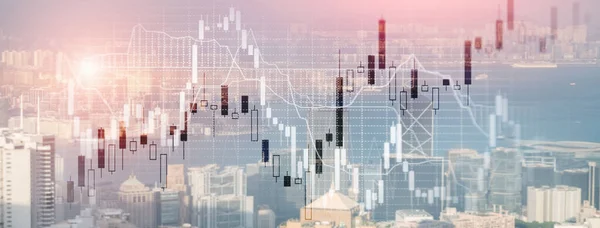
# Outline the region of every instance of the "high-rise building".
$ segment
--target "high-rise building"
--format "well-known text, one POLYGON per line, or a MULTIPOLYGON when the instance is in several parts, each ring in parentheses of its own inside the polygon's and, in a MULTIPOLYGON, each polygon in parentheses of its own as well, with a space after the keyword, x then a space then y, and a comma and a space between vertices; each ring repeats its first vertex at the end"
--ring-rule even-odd
POLYGON ((590 187, 589 178, 589 168, 581 168, 579 169, 569 169, 558 172, 557 175, 559 180, 558 184, 580 188, 581 190, 581 203, 586 200, 589 202, 591 202, 589 198, 590 187))
POLYGON ((55 172, 55 180, 56 182, 60 182, 64 181, 64 159, 61 155, 57 154, 55 156, 55 164, 54 168, 55 172))
POLYGON ((503 44, 503 22, 501 19, 497 19, 499 20, 496 20, 495 34, 495 48, 498 50, 502 50, 504 45, 503 44))
POLYGON ((171 189, 166 189, 162 190, 160 189, 156 189, 155 194, 157 210, 157 215, 158 225, 165 226, 177 226, 182 224, 180 215, 181 209, 181 200, 179 192, 175 190, 171 189))
POLYGON ((156 209, 155 196, 153 191, 138 180, 134 175, 130 175, 128 179, 121 184, 118 195, 120 206, 125 212, 130 213, 130 221, 139 228, 152 228, 157 227, 156 214, 156 209))
POLYGON ((519 151, 515 149, 498 147, 491 153, 491 171, 489 180, 490 192, 490 200, 491 204, 501 206, 505 209, 512 212, 519 212, 521 207, 521 189, 522 185, 521 178, 521 156, 519 151))
POLYGON ((173 190, 186 192, 185 177, 185 169, 183 164, 169 164, 167 167, 167 188, 173 190))
POLYGON ((253 215, 253 196, 237 195, 231 195, 223 195, 219 196, 215 195, 209 195, 200 197, 197 201, 197 213, 192 215, 197 218, 199 228, 200 227, 246 227, 250 228, 253 227, 254 220, 253 215))
POLYGON ((36 222, 35 226, 40 227, 47 227, 55 222, 55 202, 54 200, 56 195, 55 190, 55 137, 50 135, 35 135, 35 148, 32 148, 33 156, 35 159, 33 164, 34 170, 34 189, 35 198, 33 202, 34 204, 34 212, 36 216, 36 222))
POLYGON ((216 195, 226 195, 230 194, 237 195, 246 195, 247 191, 246 190, 246 175, 241 167, 233 166, 228 166, 221 169, 217 164, 213 164, 200 167, 192 167, 188 169, 188 178, 192 196, 198 196, 215 194, 216 195))
POLYGON ((573 2, 572 8, 573 26, 579 26, 580 24, 580 17, 581 19, 580 12, 580 3, 578 2, 573 2))
POLYGON ((257 226, 261 228, 276 228, 276 217, 274 212, 270 209, 259 209, 257 215, 257 226))
POLYGON ((180 215, 180 223, 189 223, 189 209, 191 198, 188 193, 186 184, 185 179, 185 166, 182 164, 169 164, 167 168, 167 188, 174 190, 179 193, 180 203, 180 210, 178 214, 180 215))
POLYGON ((558 176, 556 172, 556 160, 554 157, 544 156, 538 153, 533 153, 525 152, 521 172, 522 189, 521 194, 521 202, 524 206, 527 202, 527 193, 526 189, 531 186, 532 187, 538 187, 545 186, 554 187, 558 181, 558 176))
POLYGON ((39 135, 26 135, 5 130, 3 130, 0 136, 0 160, 2 172, 0 176, 1 185, 0 190, 0 201, 2 215, 2 219, 1 223, 7 226, 18 227, 47 227, 55 222, 55 190, 54 171, 55 145, 53 136, 39 135))
POLYGON ((559 185, 554 188, 552 188, 545 186, 539 188, 533 187, 528 187, 527 190, 528 197, 527 206, 527 215, 528 221, 545 222, 563 222, 569 219, 577 218, 581 205, 581 189, 573 187, 559 185))
POLYGON ((588 198, 587 198, 590 202, 591 206, 600 205, 597 201, 600 197, 597 197, 597 193, 598 191, 596 190, 599 186, 595 184, 599 182, 598 178, 600 178, 595 174, 598 169, 596 162, 588 162, 588 167, 589 171, 588 176, 589 189, 588 192, 588 198))
POLYGON ((478 154, 477 151, 469 149, 455 149, 448 152, 450 177, 447 182, 451 193, 457 197, 452 199, 452 204, 460 211, 468 211, 475 212, 484 211, 487 207, 486 203, 487 183, 488 183, 487 179, 489 170, 484 169, 484 157, 478 154))
POLYGON ((55 156, 55 221, 62 221, 67 219, 65 210, 66 208, 67 184, 64 178, 64 158, 57 153, 55 156))
POLYGON ((551 9, 550 20, 551 34, 551 38, 552 40, 556 40, 557 39, 558 29, 558 10, 556 6, 552 6, 551 9))
POLYGON ((514 0, 507 0, 507 28, 510 32, 511 31, 514 29, 514 0))
POLYGON ((2 149, 2 197, 2 225, 5 227, 34 227, 31 221, 33 214, 32 215, 33 198, 31 193, 32 187, 32 170, 29 168, 31 164, 31 152, 22 145, 16 144, 6 145, 2 149))
POLYGON ((192 202, 191 219, 192 225, 203 227, 254 227, 254 205, 252 196, 247 196, 247 179, 243 169, 236 166, 228 166, 221 170, 219 166, 213 164, 202 167, 194 167, 188 169, 188 178, 191 191, 192 202))

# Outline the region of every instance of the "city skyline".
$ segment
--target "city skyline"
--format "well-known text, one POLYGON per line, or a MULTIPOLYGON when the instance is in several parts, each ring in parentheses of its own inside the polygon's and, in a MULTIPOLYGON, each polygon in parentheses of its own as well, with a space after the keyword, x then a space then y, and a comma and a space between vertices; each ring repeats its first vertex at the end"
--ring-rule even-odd
POLYGON ((359 1, 313 1, 281 3, 266 0, 185 2, 135 1, 113 4, 93 0, 75 3, 57 2, 0 3, 0 45, 0 204, 1 214, 0 227, 290 227, 497 227, 600 227, 600 178, 596 174, 600 142, 595 134, 600 125, 596 118, 600 60, 600 22, 593 14, 596 1, 449 0, 427 0, 406 4, 387 0, 370 4, 359 1))

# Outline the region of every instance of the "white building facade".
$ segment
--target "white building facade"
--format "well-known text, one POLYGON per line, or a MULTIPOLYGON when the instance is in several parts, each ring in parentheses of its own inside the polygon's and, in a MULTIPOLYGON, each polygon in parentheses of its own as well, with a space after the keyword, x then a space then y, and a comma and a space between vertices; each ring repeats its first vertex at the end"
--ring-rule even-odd
POLYGON ((532 187, 528 187, 527 192, 528 196, 527 203, 527 217, 529 222, 563 222, 569 219, 577 217, 581 207, 580 203, 581 201, 581 189, 579 188, 562 185, 559 185, 554 188, 552 188, 545 186, 538 188, 532 187))

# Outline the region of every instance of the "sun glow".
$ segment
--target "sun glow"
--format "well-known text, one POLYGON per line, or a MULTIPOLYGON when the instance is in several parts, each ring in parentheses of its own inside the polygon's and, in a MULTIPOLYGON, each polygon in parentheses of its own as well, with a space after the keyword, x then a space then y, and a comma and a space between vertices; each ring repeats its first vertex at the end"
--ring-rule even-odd
POLYGON ((91 60, 83 60, 80 65, 80 72, 81 76, 88 78, 95 76, 98 72, 99 72, 100 68, 97 63, 91 60))

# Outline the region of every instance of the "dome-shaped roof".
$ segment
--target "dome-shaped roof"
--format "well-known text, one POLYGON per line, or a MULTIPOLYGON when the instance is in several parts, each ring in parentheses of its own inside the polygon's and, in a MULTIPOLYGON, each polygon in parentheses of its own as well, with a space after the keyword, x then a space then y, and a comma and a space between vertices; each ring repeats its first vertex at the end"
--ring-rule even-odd
POLYGON ((135 175, 130 175, 129 178, 120 185, 120 192, 133 192, 148 191, 148 188, 141 182, 137 179, 135 175))

